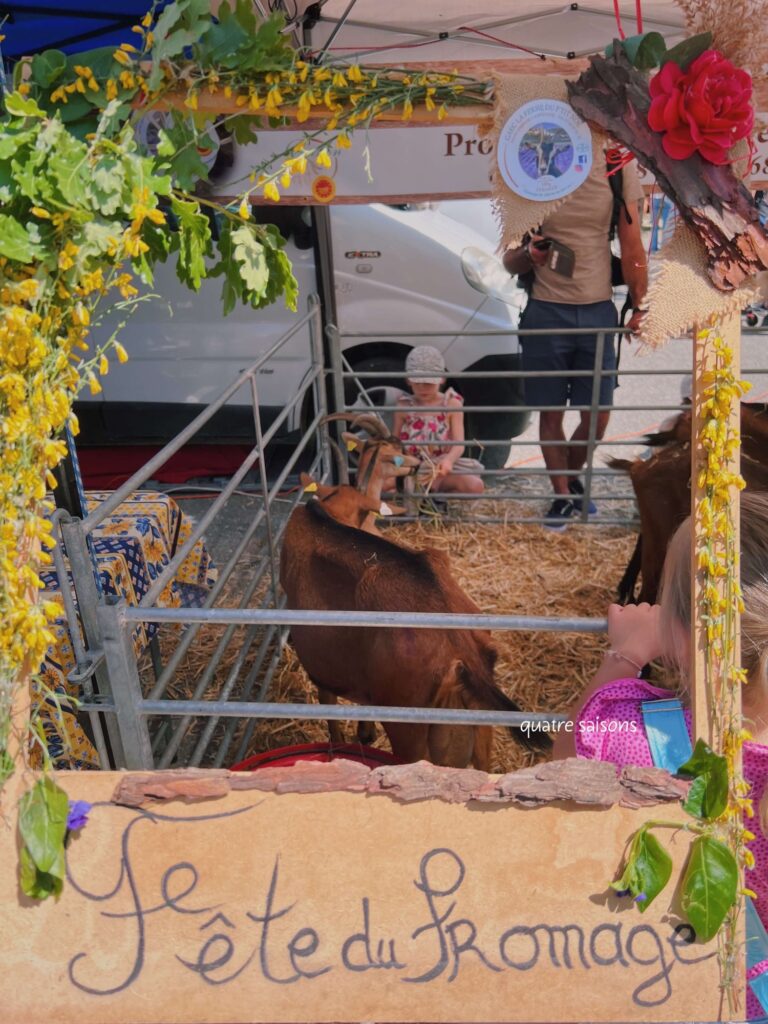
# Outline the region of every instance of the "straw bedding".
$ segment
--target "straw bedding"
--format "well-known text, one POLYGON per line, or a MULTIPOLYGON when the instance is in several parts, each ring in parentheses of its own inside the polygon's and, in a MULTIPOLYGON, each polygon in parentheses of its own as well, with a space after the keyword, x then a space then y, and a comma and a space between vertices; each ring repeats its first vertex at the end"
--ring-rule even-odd
MULTIPOLYGON (((391 526, 386 536, 415 548, 431 546, 448 552, 456 578, 483 611, 487 613, 595 617, 604 616, 633 548, 636 534, 623 527, 572 526, 561 535, 529 524, 473 524, 471 520, 453 525, 430 521, 391 526)), ((567 710, 580 695, 600 661, 607 639, 598 634, 504 632, 493 634, 499 653, 496 678, 501 688, 525 710, 559 712, 567 710)), ((303 722, 258 720, 246 753, 251 754, 286 745, 328 740, 327 725, 321 721, 303 722)), ((289 646, 282 653, 267 699, 280 702, 315 703, 318 698, 289 646)), ((204 627, 181 666, 169 696, 190 696, 221 635, 222 627, 204 627)), ((497 730, 492 770, 502 772, 533 763, 534 758, 501 730, 497 730)), ((241 646, 244 630, 238 629, 206 697, 214 696, 219 690, 241 646)), ((238 581, 248 576, 246 563, 217 600, 218 607, 238 605, 238 581)), ((161 641, 166 658, 176 643, 175 637, 166 631, 161 641)), ((212 764, 218 738, 224 733, 222 724, 203 764, 212 764)), ((248 604, 255 607, 262 603, 267 589, 262 587, 248 604)), ((379 726, 376 745, 388 749, 387 739, 379 726)), ((232 764, 238 741, 231 748, 223 764, 232 764)), ((240 675, 243 679, 254 660, 252 651, 240 675)), ((348 723, 348 738, 354 739, 355 723, 348 723)), ((238 737, 245 726, 238 725, 238 737)))

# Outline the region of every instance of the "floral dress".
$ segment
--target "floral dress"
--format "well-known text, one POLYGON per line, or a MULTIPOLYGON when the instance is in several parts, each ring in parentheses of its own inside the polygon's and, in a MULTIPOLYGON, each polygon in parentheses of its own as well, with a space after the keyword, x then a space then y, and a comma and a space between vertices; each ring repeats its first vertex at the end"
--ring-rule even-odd
POLYGON ((440 404, 444 407, 441 411, 419 412, 410 412, 406 411, 420 404, 413 395, 404 395, 398 399, 398 406, 405 414, 399 433, 399 438, 403 443, 408 454, 417 456, 423 460, 428 456, 433 459, 443 454, 448 450, 443 442, 450 440, 450 415, 457 410, 448 406, 452 399, 463 403, 461 396, 454 389, 450 388, 439 395, 440 404))

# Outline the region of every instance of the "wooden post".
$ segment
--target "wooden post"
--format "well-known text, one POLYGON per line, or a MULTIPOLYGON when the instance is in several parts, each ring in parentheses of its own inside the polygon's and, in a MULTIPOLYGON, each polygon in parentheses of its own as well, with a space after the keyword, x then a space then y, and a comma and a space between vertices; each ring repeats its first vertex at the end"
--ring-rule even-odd
MULTIPOLYGON (((700 438, 707 418, 703 409, 704 395, 707 385, 706 375, 716 367, 717 357, 711 336, 699 338, 700 329, 695 329, 693 337, 693 404, 691 458, 691 511, 694 528, 691 534, 691 640, 690 691, 693 739, 703 738, 718 754, 723 754, 722 718, 717 715, 718 698, 723 686, 727 685, 728 664, 715 656, 710 681, 708 675, 706 652, 707 625, 703 618, 703 574, 698 565, 699 539, 703 531, 702 500, 705 496, 706 482, 699 479, 708 457, 700 438)), ((724 986, 721 1015, 725 1019, 743 1019, 745 1015, 746 991, 745 939, 745 913, 730 913, 724 925, 720 945, 721 963, 725 944, 730 946, 735 963, 725 969, 720 981, 724 986)), ((732 373, 738 379, 740 372, 740 314, 734 313, 714 327, 732 353, 732 373)), ((733 485, 730 492, 733 532, 733 552, 736 557, 740 549, 740 491, 733 485)), ((729 412, 730 429, 739 432, 741 419, 739 397, 733 397, 729 412)), ((721 465, 721 471, 738 474, 740 469, 740 446, 721 465)), ((733 641, 732 664, 741 666, 739 616, 735 611, 736 620, 733 641)), ((741 717, 741 692, 737 688, 729 705, 738 721, 741 717)), ((722 595, 726 588, 726 578, 720 578, 715 582, 722 595)), ((733 767, 737 775, 741 775, 741 758, 739 754, 733 767)), ((738 563, 732 568, 738 580, 738 563)))
MULTIPOLYGON (((694 529, 692 533, 692 579, 691 608, 692 650, 690 674, 690 692, 693 722, 693 736, 705 739, 713 749, 719 750, 721 737, 716 735, 713 708, 706 686, 706 662, 705 655, 706 625, 701 621, 702 575, 698 568, 697 538, 702 528, 700 503, 704 495, 704 488, 699 481, 700 472, 705 465, 705 453, 700 439, 705 418, 702 413, 705 374, 715 368, 715 353, 710 340, 696 340, 701 328, 694 330, 693 359, 693 410, 691 456, 691 512, 694 529)), ((737 377, 740 371, 740 315, 736 313, 721 321, 717 329, 733 353, 733 372, 737 377)), ((731 507, 733 511, 735 552, 739 550, 739 491, 734 486, 731 490, 731 507)), ((740 404, 735 399, 731 408, 731 428, 738 431, 740 422, 740 404)), ((723 470, 738 474, 740 466, 739 449, 729 463, 722 466, 723 470)), ((739 660, 739 639, 737 622, 736 659, 739 660)), ((739 693, 737 713, 741 712, 739 693)))

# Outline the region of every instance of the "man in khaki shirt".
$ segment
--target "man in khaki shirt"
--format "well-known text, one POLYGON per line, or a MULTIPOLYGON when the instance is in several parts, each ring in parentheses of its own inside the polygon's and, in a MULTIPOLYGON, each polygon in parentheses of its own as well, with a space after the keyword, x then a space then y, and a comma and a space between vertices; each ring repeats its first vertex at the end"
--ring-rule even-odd
MULTIPOLYGON (((617 369, 613 330, 619 321, 612 298, 610 230, 614 203, 605 163, 596 160, 588 177, 523 246, 505 251, 503 263, 511 275, 534 271, 533 289, 520 323, 520 330, 548 330, 547 335, 521 335, 522 367, 527 372, 563 370, 563 375, 525 378, 526 404, 540 408, 539 434, 555 497, 543 524, 551 529, 564 530, 570 518, 581 511, 583 487, 577 473, 584 465, 590 428, 590 408, 593 385, 592 376, 570 376, 571 371, 594 370, 598 332, 606 330, 602 364, 604 371, 617 369), (549 238, 571 249, 575 257, 572 276, 565 276, 550 268, 550 250, 542 244, 549 238), (580 422, 567 442, 563 430, 564 407, 569 404, 580 409, 580 422), (567 334, 574 328, 591 328, 597 333, 567 334)), ((638 328, 647 286, 647 259, 641 236, 640 202, 643 196, 634 161, 621 171, 624 202, 620 209, 617 226, 623 276, 629 290, 633 311, 627 325, 632 332, 638 328)), ((616 379, 611 373, 602 376, 596 438, 605 436, 616 379)), ((590 514, 597 511, 590 503, 590 514)))

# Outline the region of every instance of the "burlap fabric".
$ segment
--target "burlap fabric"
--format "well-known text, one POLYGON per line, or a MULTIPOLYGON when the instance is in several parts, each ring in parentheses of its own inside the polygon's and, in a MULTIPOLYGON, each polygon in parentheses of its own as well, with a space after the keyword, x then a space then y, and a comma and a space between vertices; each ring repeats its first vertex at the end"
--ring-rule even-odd
MULTIPOLYGON (((674 235, 651 263, 652 273, 645 304, 649 309, 641 324, 640 342, 651 347, 659 347, 671 338, 684 334, 697 325, 738 313, 762 294, 768 296, 768 275, 763 274, 751 279, 738 289, 728 292, 720 290, 712 282, 707 271, 707 252, 703 243, 689 226, 681 221, 674 235)), ((742 141, 730 151, 734 171, 743 178, 748 172, 751 162, 747 141, 742 141)))
MULTIPOLYGON (((506 185, 499 170, 497 159, 492 159, 492 202, 494 213, 500 228, 502 249, 519 245, 525 233, 539 225, 571 196, 549 201, 536 201, 519 196, 506 185)), ((553 99, 568 102, 565 79, 557 75, 507 75, 495 73, 493 131, 494 137, 497 141, 509 117, 523 104, 538 99, 553 99)), ((600 159, 606 137, 592 129, 593 163, 600 159)))
POLYGON ((714 286, 707 274, 707 259, 705 246, 687 225, 681 224, 668 244, 663 247, 658 256, 658 264, 652 277, 645 303, 649 312, 643 317, 639 341, 651 347, 658 347, 671 338, 684 334, 696 325, 701 325, 713 318, 720 319, 740 311, 756 299, 765 288, 767 275, 753 278, 750 283, 730 292, 724 292, 714 286))

